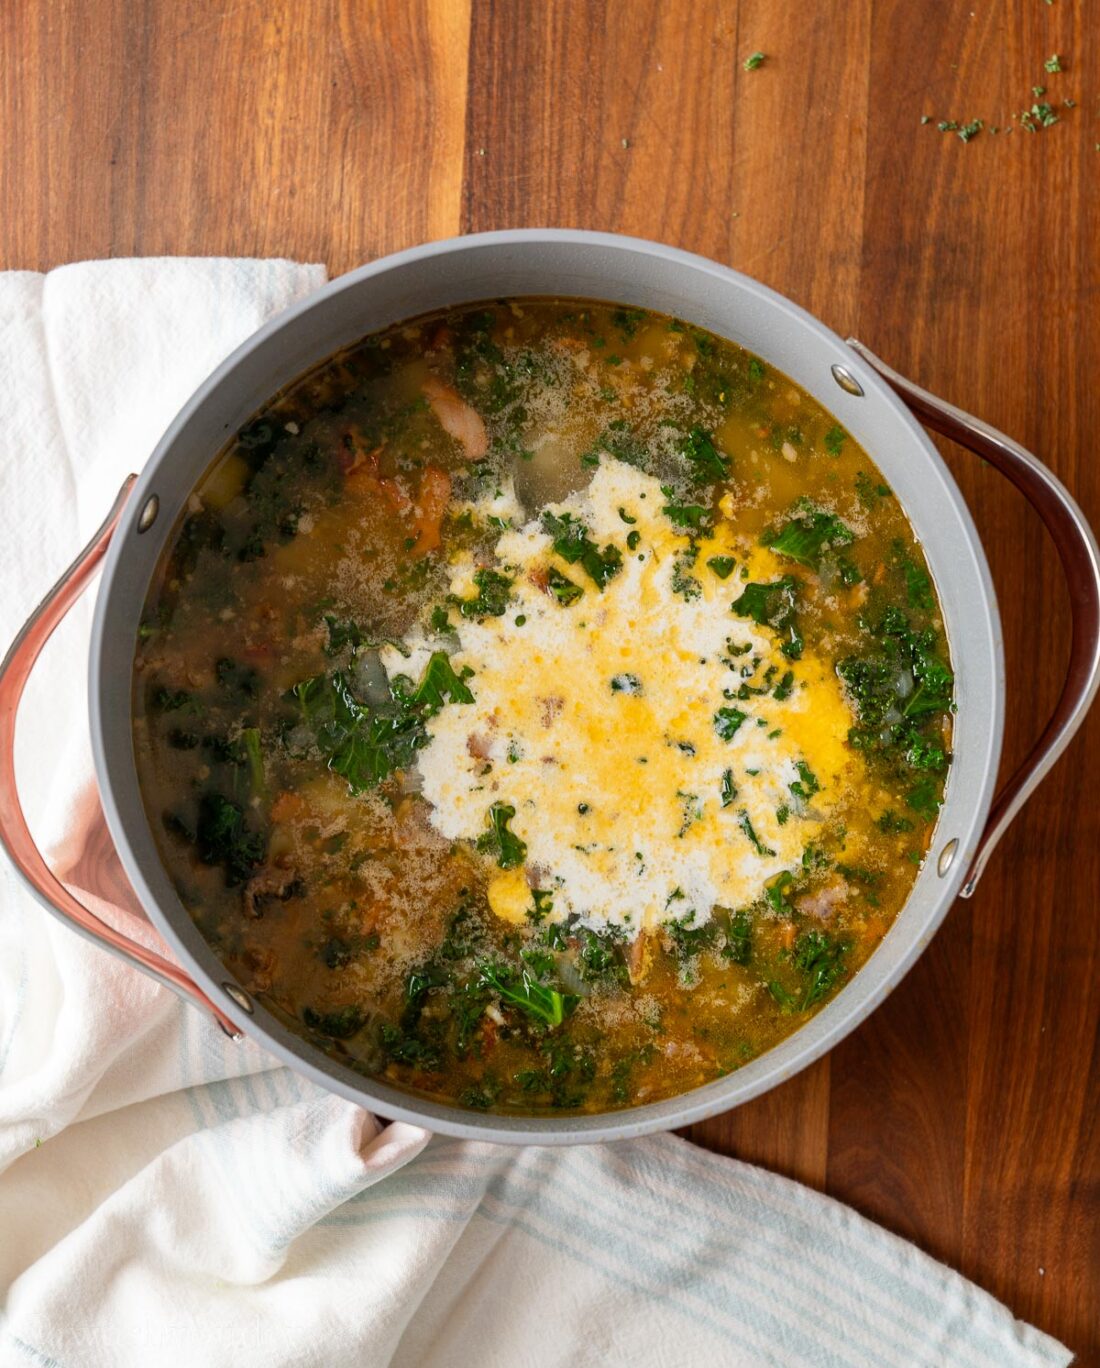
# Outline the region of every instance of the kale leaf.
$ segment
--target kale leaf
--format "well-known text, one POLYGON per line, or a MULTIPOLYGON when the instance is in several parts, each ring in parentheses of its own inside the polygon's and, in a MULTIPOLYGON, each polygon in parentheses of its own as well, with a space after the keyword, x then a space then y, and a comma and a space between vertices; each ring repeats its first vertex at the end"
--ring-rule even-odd
POLYGON ((732 611, 740 616, 749 618, 758 624, 770 626, 784 639, 781 649, 788 658, 796 660, 801 657, 804 643, 798 626, 796 604, 797 580, 789 575, 775 581, 766 583, 754 582, 745 585, 741 595, 732 605, 732 611))
POLYGON ((302 1019, 305 1025, 318 1033, 333 1039, 342 1040, 348 1039, 362 1029, 366 1019, 361 1009, 353 1004, 325 1013, 308 1006, 303 1008, 302 1019))
POLYGON ((425 723, 447 703, 472 703, 473 695, 461 677, 455 673, 445 652, 434 652, 419 684, 414 690, 406 677, 400 675, 390 683, 390 699, 378 705, 363 704, 356 698, 344 673, 340 671, 303 680, 290 691, 289 697, 297 703, 302 721, 307 724, 328 767, 346 779, 355 794, 378 786, 395 771, 408 768, 427 741, 425 723))
POLYGON ((811 569, 819 569, 826 552, 850 545, 855 535, 840 518, 833 514, 818 510, 809 510, 790 519, 781 529, 768 528, 761 537, 761 544, 774 552, 811 569))
POLYGON ((521 866, 526 859, 527 845, 509 829, 508 823, 515 817, 515 808, 509 804, 495 802, 491 806, 488 813, 490 828, 477 839, 477 848, 495 856, 499 867, 506 870, 521 866))
POLYGON ((513 581, 509 576, 490 568, 483 568, 476 571, 473 578, 478 592, 475 597, 468 599, 450 597, 462 616, 469 618, 480 618, 503 615, 507 608, 513 581))
POLYGON ((517 972, 502 964, 487 962, 479 966, 478 983, 496 993, 504 1003, 516 1007, 551 1028, 560 1026, 577 1005, 579 998, 538 982, 527 967, 517 972))
POLYGON ((707 484, 727 478, 730 466, 729 459, 718 451, 711 436, 700 426, 696 425, 689 431, 680 452, 689 464, 692 481, 697 484, 707 484))
POLYGON ((548 586, 561 607, 568 607, 583 597, 584 591, 582 587, 578 585, 552 566, 548 571, 547 580, 548 586))
MULTIPOLYGON (((889 607, 876 624, 863 624, 871 639, 871 647, 865 655, 844 657, 836 667, 859 723, 849 731, 849 741, 855 748, 896 761, 900 771, 941 773, 950 761, 943 740, 943 717, 953 709, 953 674, 936 650, 937 636, 931 629, 915 631, 905 613, 896 607, 889 607)), ((910 804, 917 812, 935 814, 939 801, 931 802, 923 789, 924 799, 910 804)))
POLYGON ((675 525, 692 533, 703 532, 708 528, 710 511, 705 505, 686 503, 678 498, 672 486, 662 485, 660 490, 668 501, 660 510, 675 525))
POLYGON ((798 937, 790 954, 790 960, 799 977, 799 986, 793 993, 778 981, 770 981, 768 985, 771 994, 784 1010, 790 1012, 804 1012, 820 1001, 848 975, 847 956, 851 948, 851 940, 832 936, 822 931, 808 930, 798 937))
POLYGON ((570 565, 578 563, 601 591, 622 568, 622 554, 617 547, 609 544, 602 551, 589 537, 586 525, 569 513, 556 515, 547 511, 542 514, 542 528, 553 540, 553 550, 570 565))
POLYGON ((199 857, 204 864, 223 867, 227 886, 244 883, 264 858, 267 843, 265 835, 250 828, 246 822, 244 809, 215 792, 205 792, 200 801, 194 839, 199 857))
POLYGON ((713 721, 714 728, 719 738, 725 741, 730 741, 747 718, 746 713, 736 708, 730 707, 722 707, 714 714, 713 721))

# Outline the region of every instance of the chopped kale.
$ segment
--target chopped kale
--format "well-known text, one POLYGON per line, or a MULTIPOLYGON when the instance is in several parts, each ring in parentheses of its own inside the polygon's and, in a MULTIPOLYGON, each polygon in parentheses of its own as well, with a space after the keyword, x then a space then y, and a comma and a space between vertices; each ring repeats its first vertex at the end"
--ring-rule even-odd
POLYGON ((782 529, 768 528, 761 537, 761 543, 776 553, 812 569, 818 569, 826 552, 848 545, 854 540, 854 533, 834 514, 816 510, 803 513, 790 519, 782 529))
POLYGON ((476 571, 473 578, 478 592, 472 599, 450 598, 455 605, 463 616, 469 618, 480 618, 504 615, 508 604, 513 581, 509 576, 490 568, 483 568, 476 571))
POLYGON ((713 723, 715 731, 720 738, 725 741, 730 741, 747 718, 746 713, 736 708, 730 707, 722 707, 714 714, 713 723))
MULTIPOLYGON (((326 655, 332 657, 342 654, 346 650, 356 651, 363 643, 364 638, 360 627, 352 620, 340 621, 335 616, 326 614, 324 618, 328 635, 327 641, 323 649, 326 655)), ((444 631, 447 625, 444 611, 444 631)))
POLYGON ((515 808, 509 804, 494 802, 488 812, 489 829, 477 839, 477 848, 494 856, 499 867, 506 870, 522 865, 526 859, 527 845, 511 831, 508 824, 515 816, 515 808))
POLYGON ((637 675, 629 673, 623 673, 611 677, 610 686, 612 692, 638 696, 644 692, 641 680, 637 675))
POLYGON ((696 425, 689 432, 681 449, 681 454, 688 463, 692 481, 697 484, 709 484, 726 479, 729 473, 730 460, 718 451, 711 436, 701 427, 696 425))
POLYGON ((547 576, 548 586, 559 604, 563 607, 569 607, 583 596, 584 590, 554 567, 550 567, 547 576))
POLYGON ((867 472, 862 471, 857 474, 854 487, 861 504, 868 509, 873 509, 880 499, 891 496, 891 491, 888 486, 872 478, 867 472))
POLYGON ((698 925, 695 922, 695 911, 690 911, 683 918, 667 920, 663 925, 663 930, 671 945, 673 954, 680 960, 691 959, 713 946, 718 936, 720 928, 715 920, 708 920, 698 925))
POLYGON ((616 308, 611 315, 613 324, 622 334, 627 339, 633 338, 646 315, 644 310, 635 308, 616 308))
POLYGON ((792 993, 777 981, 769 982, 769 989, 774 997, 786 1011, 804 1012, 819 1002, 848 975, 846 959, 851 947, 851 941, 846 938, 832 936, 819 930, 809 930, 798 936, 790 955, 790 960, 799 977, 799 988, 792 993))
POLYGON ((617 460, 639 469, 646 470, 649 464, 648 454, 640 439, 632 430, 626 419, 616 419, 610 423, 591 448, 580 456, 581 465, 599 466, 601 454, 606 454, 617 460))
POLYGON ((500 963, 484 963, 479 967, 478 982, 498 995, 503 1003, 518 1008, 550 1028, 559 1027, 580 1001, 578 997, 537 982, 526 966, 517 973, 500 963))
POLYGON ((693 532, 701 532, 708 526, 710 509, 702 505, 682 502, 676 496, 672 486, 662 485, 661 490, 668 502, 662 507, 661 512, 675 525, 693 532))
POLYGON ((699 598, 702 593, 702 587, 698 579, 690 573, 697 558, 697 548, 693 546, 675 556, 670 583, 671 590, 688 602, 699 598))
POLYGON ((842 556, 837 556, 835 560, 841 583, 846 587, 851 587, 862 582, 864 577, 856 564, 850 557, 842 556))
POLYGON ((741 809, 738 814, 738 823, 753 846, 757 854, 766 857, 773 857, 777 853, 762 842, 756 832, 746 809, 741 809))
POLYGON ((766 881, 764 888, 766 900, 773 911, 782 916, 792 916, 793 910, 787 899, 787 893, 794 883, 794 877, 789 870, 783 870, 766 881))
POLYGON ((771 626, 783 639, 782 651, 788 658, 796 660, 801 657, 804 643, 797 624, 796 603, 797 580, 791 576, 785 576, 778 580, 765 583, 755 582, 746 584, 741 595, 732 605, 732 611, 740 616, 748 618, 760 625, 771 626))
POLYGON ((923 778, 906 793, 906 805, 926 821, 934 820, 941 805, 938 785, 933 778, 923 778))
POLYGON ((306 1026, 317 1033, 336 1040, 347 1040, 361 1030, 366 1020, 363 1010, 355 1005, 348 1005, 332 1011, 319 1011, 307 1005, 302 1011, 302 1020, 306 1026))
POLYGON ((601 591, 622 568, 622 554, 617 547, 609 544, 602 550, 588 537, 588 530, 584 523, 569 513, 560 515, 544 512, 542 516, 542 528, 553 540, 553 550, 570 565, 578 563, 601 591))
POLYGON ((894 568, 900 571, 904 579, 909 606, 927 612, 932 610, 934 603, 931 581, 925 569, 908 554, 902 541, 896 540, 892 547, 891 561, 894 568))
POLYGON ((528 920, 537 925, 545 919, 553 909, 553 895, 550 890, 540 889, 532 889, 532 908, 527 912, 528 920))
POLYGON ((450 981, 448 973, 439 966, 430 962, 407 974, 405 989, 405 1005, 401 1019, 402 1028, 409 1032, 418 1025, 428 993, 431 989, 445 987, 450 981))
POLYGON ((438 1046, 422 1039, 414 1034, 409 1034, 390 1024, 383 1024, 380 1031, 380 1043, 385 1057, 392 1062, 409 1065, 430 1072, 438 1070, 441 1065, 441 1054, 438 1046))
POLYGON ((247 825, 243 808, 215 792, 205 792, 200 800, 194 838, 199 858, 204 864, 223 867, 226 885, 233 886, 245 882, 263 859, 266 851, 266 836, 247 825))
POLYGON ((331 970, 341 969, 350 964, 354 956, 353 944, 345 937, 332 935, 321 946, 318 952, 319 957, 324 965, 331 970))
POLYGON ((580 932, 576 963, 577 971, 585 982, 614 980, 624 985, 629 981, 621 941, 613 932, 600 934, 590 929, 584 929, 580 932))
POLYGON ((791 793, 803 802, 808 802, 811 797, 820 791, 821 785, 814 774, 805 761, 800 760, 795 763, 799 778, 788 786, 791 793))
POLYGON ((930 629, 915 631, 904 612, 895 607, 886 609, 878 623, 867 625, 873 646, 865 655, 844 657, 836 666, 859 723, 849 731, 849 743, 858 749, 893 761, 899 773, 918 771, 941 772, 950 761, 943 743, 942 719, 953 707, 953 674, 936 652, 936 634, 930 629))
POLYGON ((722 951, 723 957, 735 964, 745 965, 750 962, 752 950, 752 918, 747 911, 738 911, 728 918, 725 928, 725 944, 722 951))
POLYGON ((203 712, 202 704, 190 692, 180 689, 171 689, 160 684, 150 691, 148 705, 151 710, 162 713, 182 711, 199 715, 203 712))
POLYGON ((343 672, 315 676, 296 685, 287 696, 297 705, 301 719, 308 726, 328 767, 346 779, 354 793, 376 787, 394 772, 408 768, 427 740, 425 724, 447 702, 473 702, 473 694, 452 668, 445 652, 434 652, 416 689, 410 691, 410 681, 401 675, 391 682, 389 701, 374 706, 359 702, 343 672))
POLYGON ((404 676, 398 676, 393 683, 398 697, 411 709, 419 710, 425 718, 433 716, 448 703, 474 703, 474 696, 464 681, 471 673, 468 669, 463 671, 462 677, 456 674, 446 654, 440 650, 431 654, 419 685, 411 694, 407 693, 408 682, 404 676))
POLYGON ((463 1089, 458 1098, 459 1105, 478 1110, 487 1110, 492 1107, 499 1095, 500 1089, 499 1083, 492 1080, 483 1080, 479 1086, 471 1085, 463 1089))
POLYGON ((239 663, 227 657, 217 659, 215 666, 215 676, 219 685, 230 694, 242 698, 254 699, 258 697, 260 688, 260 675, 254 668, 239 663))

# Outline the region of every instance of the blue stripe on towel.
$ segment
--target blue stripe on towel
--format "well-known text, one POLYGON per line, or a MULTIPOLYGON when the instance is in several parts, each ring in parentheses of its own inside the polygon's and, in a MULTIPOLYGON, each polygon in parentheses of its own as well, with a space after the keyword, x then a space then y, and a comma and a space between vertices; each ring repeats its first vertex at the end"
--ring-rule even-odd
POLYGON ((646 1141, 568 1151, 531 1149, 515 1152, 452 1141, 435 1141, 421 1156, 326 1219, 342 1225, 401 1217, 459 1220, 463 1212, 441 1212, 441 1198, 465 1203, 469 1215, 515 1226, 625 1286, 644 1287, 637 1278, 623 1280, 612 1255, 628 1246, 631 1262, 679 1312, 698 1318, 702 1299, 716 1328, 730 1297, 728 1281, 735 1267, 739 1287, 756 1294, 736 1307, 742 1322, 795 1352, 795 1363, 821 1365, 946 1363, 999 1368, 1024 1353, 1053 1364, 1067 1361, 1054 1343, 1019 1323, 984 1293, 824 1197, 804 1192, 791 1182, 704 1157, 683 1141, 664 1135, 646 1141), (834 1306, 825 1292, 799 1295, 801 1284, 832 1282, 834 1306), (618 1171, 623 1182, 609 1181, 608 1167, 618 1171), (734 1228, 744 1247, 727 1237, 734 1228))

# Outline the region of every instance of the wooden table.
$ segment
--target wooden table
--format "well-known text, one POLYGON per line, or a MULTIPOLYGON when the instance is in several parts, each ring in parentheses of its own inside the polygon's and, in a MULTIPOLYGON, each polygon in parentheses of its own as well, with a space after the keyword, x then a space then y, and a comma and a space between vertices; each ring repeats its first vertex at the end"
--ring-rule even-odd
MULTIPOLYGON (((791 296, 842 333, 854 332, 903 371, 1033 446, 1100 522, 1100 43, 1091 0, 629 0, 430 0, 426 3, 323 0, 8 0, 0 12, 0 267, 43 269, 77 258, 155 254, 278 255, 325 262, 333 273, 429 238, 516 225, 578 225, 658 238, 732 264, 791 296), (1011 114, 1047 100, 1060 121, 1031 135, 1011 114), (1007 129, 964 140, 936 122, 979 118, 1007 129), (1059 52, 1065 71, 1043 69, 1059 52)), ((691 1130, 697 1142, 767 1165, 827 1191, 959 1269, 1094 1363, 1100 1362, 1100 986, 1100 715, 998 853, 974 901, 957 905, 929 950, 889 1002, 827 1058, 764 1099, 691 1130)), ((945 450, 988 547, 1004 618, 1010 680, 1005 765, 1020 759, 1055 698, 1066 648, 1067 610, 1056 558, 1035 516, 1006 483, 965 453, 945 450)))

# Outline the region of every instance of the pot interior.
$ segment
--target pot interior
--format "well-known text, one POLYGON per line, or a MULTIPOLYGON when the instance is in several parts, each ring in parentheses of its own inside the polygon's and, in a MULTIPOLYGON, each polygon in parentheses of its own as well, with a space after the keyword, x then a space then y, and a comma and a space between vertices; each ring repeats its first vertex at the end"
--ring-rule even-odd
POLYGON ((105 812, 128 874, 159 930, 206 991, 259 1042, 320 1084, 385 1115, 424 1124, 445 1133, 520 1143, 570 1143, 625 1137, 680 1125, 736 1105, 781 1082, 832 1046, 879 1003, 924 948, 961 884, 990 803, 1001 740, 1003 679, 999 621, 985 557, 959 492, 931 443, 911 415, 842 341, 787 300, 722 266, 657 245, 595 234, 548 230, 485 235, 441 243, 388 258, 341 278, 258 333, 214 373, 173 422, 144 471, 112 545, 98 602, 91 660, 92 737, 105 812), (908 901, 871 960, 830 1004, 787 1040, 725 1078, 674 1098, 613 1113, 557 1118, 487 1115, 419 1099, 331 1061, 257 1005, 248 1020, 226 990, 233 983, 184 910, 156 852, 138 788, 131 733, 130 674, 136 630, 154 567, 194 485, 232 433, 289 381, 365 334, 425 312, 485 299, 524 296, 597 298, 673 315, 743 345, 808 391, 852 434, 885 474, 923 545, 937 588, 956 674, 954 757, 934 842, 908 901), (152 494, 159 498, 159 516, 146 532, 138 529, 141 511, 152 494), (842 365, 861 393, 839 386, 833 368, 842 365))

